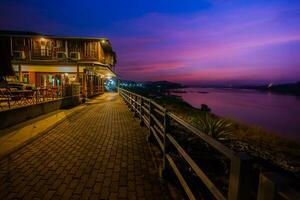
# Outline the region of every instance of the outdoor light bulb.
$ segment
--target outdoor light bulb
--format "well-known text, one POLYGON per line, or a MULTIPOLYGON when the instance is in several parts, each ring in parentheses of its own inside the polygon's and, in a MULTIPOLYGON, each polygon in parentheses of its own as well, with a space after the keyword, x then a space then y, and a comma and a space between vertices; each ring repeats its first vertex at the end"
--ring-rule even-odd
POLYGON ((101 40, 101 41, 104 45, 106 42, 105 40, 101 40))
POLYGON ((40 39, 41 41, 45 41, 45 38, 41 37, 40 39))

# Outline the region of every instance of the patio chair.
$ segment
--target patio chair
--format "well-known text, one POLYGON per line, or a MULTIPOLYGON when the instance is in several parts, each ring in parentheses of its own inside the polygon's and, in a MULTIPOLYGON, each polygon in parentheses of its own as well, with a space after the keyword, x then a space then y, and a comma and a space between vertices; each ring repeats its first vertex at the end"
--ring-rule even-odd
POLYGON ((25 96, 25 101, 30 104, 33 104, 37 101, 35 100, 36 96, 35 91, 30 90, 32 91, 25 93, 24 98, 25 96))
POLYGON ((11 102, 15 102, 11 105, 21 105, 23 101, 23 96, 24 98, 23 94, 16 94, 13 92, 19 90, 16 88, 11 88, 7 90, 6 89, 6 94, 8 95, 11 102))
POLYGON ((6 88, 0 88, 0 108, 3 109, 5 108, 1 105, 1 103, 6 102, 9 109, 10 107, 10 101, 9 97, 6 92, 6 88))

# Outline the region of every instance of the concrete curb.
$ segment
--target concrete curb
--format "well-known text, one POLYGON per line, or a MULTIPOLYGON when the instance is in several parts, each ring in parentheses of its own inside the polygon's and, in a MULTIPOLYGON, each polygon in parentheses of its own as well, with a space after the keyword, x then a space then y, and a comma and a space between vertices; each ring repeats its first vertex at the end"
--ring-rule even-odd
POLYGON ((15 147, 14 147, 1 155, 0 156, 0 160, 4 159, 4 158, 8 157, 15 152, 19 150, 28 145, 37 139, 45 135, 52 129, 62 123, 69 118, 84 111, 84 107, 86 107, 86 105, 82 105, 85 106, 78 111, 77 112, 75 111, 68 114, 66 116, 55 123, 47 128, 46 130, 42 131, 34 136, 32 137, 20 144, 15 147))

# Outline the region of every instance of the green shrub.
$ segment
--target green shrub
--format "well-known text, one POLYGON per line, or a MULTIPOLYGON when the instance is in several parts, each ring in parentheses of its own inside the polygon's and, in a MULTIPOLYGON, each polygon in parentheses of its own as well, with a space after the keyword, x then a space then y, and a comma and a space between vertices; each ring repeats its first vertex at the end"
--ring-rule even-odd
POLYGON ((231 123, 226 120, 221 118, 217 118, 212 116, 208 114, 205 114, 200 117, 196 118, 193 120, 197 125, 202 132, 216 139, 221 140, 227 140, 232 135, 233 131, 233 127, 232 123, 231 123))

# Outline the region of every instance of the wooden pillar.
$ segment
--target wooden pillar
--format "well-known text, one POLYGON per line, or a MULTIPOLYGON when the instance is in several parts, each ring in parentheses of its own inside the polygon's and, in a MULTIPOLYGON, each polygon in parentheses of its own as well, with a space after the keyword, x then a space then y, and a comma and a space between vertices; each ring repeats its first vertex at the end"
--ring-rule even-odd
POLYGON ((86 98, 87 96, 87 79, 86 75, 87 77, 86 73, 86 69, 85 68, 83 73, 82 88, 82 94, 83 98, 86 98))
POLYGON ((27 40, 29 41, 29 59, 31 62, 32 52, 32 39, 27 40))
POLYGON ((21 65, 18 66, 19 78, 19 83, 23 82, 23 78, 22 73, 21 65))
POLYGON ((102 77, 100 80, 100 85, 101 93, 104 93, 104 82, 102 77))
POLYGON ((10 38, 10 51, 12 57, 13 55, 13 40, 11 36, 10 38))
POLYGON ((80 76, 79 69, 79 64, 77 64, 77 71, 76 80, 79 84, 80 80, 80 76))
POLYGON ((93 82, 94 78, 94 75, 90 75, 89 77, 88 75, 88 80, 90 87, 90 94, 93 95, 94 93, 94 84, 93 86, 94 82, 93 84, 94 80, 93 82))
POLYGON ((104 83, 104 78, 102 78, 102 92, 104 93, 105 92, 104 83))
POLYGON ((100 95, 101 91, 101 80, 100 76, 97 77, 98 88, 98 92, 100 95))
POLYGON ((65 52, 67 58, 68 56, 68 44, 66 39, 65 44, 65 52))

